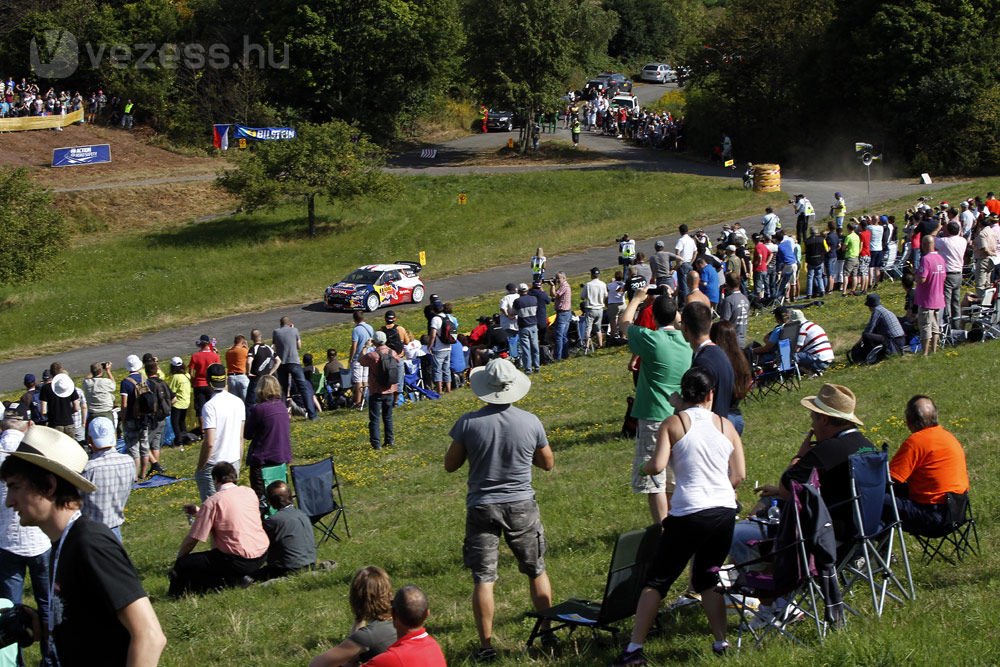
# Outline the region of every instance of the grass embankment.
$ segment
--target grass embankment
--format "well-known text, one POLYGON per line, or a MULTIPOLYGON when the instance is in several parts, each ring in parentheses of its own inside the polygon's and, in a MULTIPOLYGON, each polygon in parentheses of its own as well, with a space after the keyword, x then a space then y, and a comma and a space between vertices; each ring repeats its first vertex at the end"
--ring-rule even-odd
POLYGON ((62 349, 222 315, 321 298, 323 288, 359 264, 417 258, 418 250, 427 250, 428 279, 527 260, 539 244, 551 255, 610 242, 624 231, 636 237, 675 230, 678 223, 708 224, 748 214, 778 198, 745 192, 730 180, 681 175, 620 171, 552 172, 545 173, 401 178, 390 200, 319 206, 320 237, 307 237, 304 206, 284 207, 270 214, 244 215, 156 230, 126 231, 69 247, 53 265, 37 267, 38 281, 30 285, 0 290, 0 327, 4 332, 0 358, 62 349), (457 205, 457 194, 468 193, 468 205, 457 205))
MULTIPOLYGON (((322 546, 320 557, 339 561, 332 572, 297 577, 266 588, 255 587, 176 601, 166 600, 166 571, 187 528, 180 506, 198 497, 193 481, 134 493, 129 503, 124 543, 142 575, 169 641, 162 665, 299 665, 347 635, 351 622, 346 590, 355 568, 373 563, 386 567, 397 586, 412 581, 427 590, 431 605, 430 631, 439 639, 452 665, 469 664, 476 637, 469 600, 471 582, 461 563, 466 469, 448 476, 441 467, 450 427, 459 415, 480 405, 467 389, 455 395, 404 407, 396 413, 398 447, 377 455, 367 444, 366 416, 348 410, 325 414, 316 422, 293 422, 293 447, 297 463, 336 456, 353 537, 322 546)), ((752 503, 751 481, 774 482, 800 441, 809 419, 798 398, 816 391, 824 380, 846 384, 859 395, 858 413, 874 442, 889 441, 894 452, 906 435, 901 412, 912 393, 927 392, 939 402, 942 424, 955 432, 966 447, 983 555, 958 566, 920 565, 911 548, 918 599, 902 608, 890 603, 883 619, 850 618, 847 630, 800 649, 781 641, 725 659, 735 665, 883 665, 998 664, 1000 651, 993 639, 1000 558, 991 547, 997 541, 1000 465, 995 454, 995 421, 967 389, 992 386, 998 344, 972 344, 927 359, 911 356, 872 367, 833 368, 824 379, 803 380, 802 389, 745 406, 748 482, 738 490, 743 504, 752 503)), ((633 443, 617 437, 631 380, 625 371, 627 351, 617 348, 543 369, 521 406, 541 416, 556 454, 555 471, 534 476, 549 543, 547 561, 557 600, 572 597, 600 599, 615 535, 648 524, 645 502, 630 493, 628 485, 633 443)), ((551 657, 522 651, 529 629, 527 585, 503 546, 497 596, 496 634, 504 665, 538 664, 568 667, 609 664, 621 644, 590 642, 584 632, 551 657)), ((665 633, 648 641, 647 650, 658 665, 679 662, 716 665, 706 624, 699 609, 691 607, 664 617, 665 633)), ((868 317, 861 299, 835 296, 806 313, 828 329, 841 357, 868 317)), ((305 348, 317 354, 330 345, 342 349, 350 337, 346 327, 305 336, 305 348)), ((494 310, 499 293, 456 304, 464 328, 476 315, 494 310)), ((163 463, 175 474, 188 475, 194 470, 196 451, 166 450, 163 463)), ((751 320, 751 336, 760 340, 773 321, 764 314, 751 320)), ((902 291, 894 284, 880 289, 889 307, 899 310, 902 291)), ((405 312, 402 323, 414 330, 422 329, 419 313, 405 312)), ((684 576, 668 596, 671 600, 684 591, 684 576)))

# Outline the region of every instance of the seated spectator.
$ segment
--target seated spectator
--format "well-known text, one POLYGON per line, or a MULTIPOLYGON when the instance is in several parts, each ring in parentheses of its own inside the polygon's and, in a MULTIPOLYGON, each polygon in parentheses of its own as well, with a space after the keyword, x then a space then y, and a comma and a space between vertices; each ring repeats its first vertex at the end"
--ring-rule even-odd
POLYGON ((962 495, 970 489, 964 450, 958 440, 938 423, 938 412, 932 398, 917 394, 908 401, 905 412, 906 424, 911 433, 890 462, 890 475, 895 486, 896 502, 904 530, 919 534, 933 534, 945 527, 949 521, 947 499, 947 493, 962 495))
POLYGON ((786 328, 791 322, 789 309, 784 306, 778 306, 772 312, 775 319, 776 325, 767 335, 763 343, 753 342, 750 347, 757 362, 763 364, 775 361, 777 356, 779 341, 782 337, 789 337, 790 333, 786 328))
POLYGON ((83 502, 81 510, 83 515, 96 522, 104 523, 121 542, 121 527, 125 520, 124 509, 131 492, 135 474, 135 466, 132 458, 116 451, 116 432, 111 420, 100 415, 91 421, 87 430, 88 436, 87 440, 91 451, 90 457, 81 474, 98 488, 95 492, 82 492, 83 502))
POLYGON ((253 581, 251 577, 264 563, 269 543, 260 521, 258 496, 249 488, 237 486, 238 476, 235 468, 230 462, 220 462, 213 467, 212 474, 217 493, 207 498, 200 509, 194 505, 185 505, 185 511, 195 519, 187 536, 182 540, 175 563, 168 573, 169 585, 168 596, 177 597, 185 593, 200 593, 228 586, 247 585, 253 581), (212 538, 213 549, 191 554, 198 542, 205 542, 212 538))
POLYGON ((414 585, 408 585, 401 588, 393 598, 391 610, 393 624, 398 638, 385 652, 365 663, 365 667, 446 667, 446 661, 439 645, 422 626, 429 614, 427 598, 421 589, 414 585))
POLYGON ((392 584, 388 575, 381 567, 369 566, 358 570, 353 578, 349 593, 349 600, 355 621, 348 638, 311 661, 308 667, 339 667, 364 663, 385 652, 397 640, 397 633, 392 621, 392 584))
POLYGON ((267 563, 256 578, 264 579, 281 577, 311 568, 316 562, 316 546, 312 524, 308 516, 294 506, 290 489, 286 483, 279 480, 269 484, 266 491, 268 504, 277 511, 264 521, 264 529, 270 540, 267 556, 267 563))
POLYGON ((883 354, 888 355, 901 354, 906 344, 903 329, 897 317, 882 305, 879 294, 871 293, 866 298, 865 304, 872 312, 868 323, 862 333, 861 339, 852 349, 849 356, 856 363, 861 363, 876 346, 883 346, 883 354))
POLYGON ((790 316, 791 323, 798 325, 798 335, 794 347, 798 364, 803 368, 810 370, 815 374, 819 375, 834 362, 834 353, 828 337, 824 329, 814 322, 808 320, 800 309, 792 309, 790 316))

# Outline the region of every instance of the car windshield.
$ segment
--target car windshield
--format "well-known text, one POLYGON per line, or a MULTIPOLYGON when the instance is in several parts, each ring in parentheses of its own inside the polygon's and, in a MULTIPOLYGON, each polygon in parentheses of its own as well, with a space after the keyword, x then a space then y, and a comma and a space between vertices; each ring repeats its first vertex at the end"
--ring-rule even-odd
POLYGON ((359 268, 351 273, 340 282, 347 283, 374 284, 382 274, 382 272, 363 269, 359 268))
POLYGON ((644 67, 645 72, 646 71, 656 71, 660 68, 659 67, 658 65, 648 65, 644 67))

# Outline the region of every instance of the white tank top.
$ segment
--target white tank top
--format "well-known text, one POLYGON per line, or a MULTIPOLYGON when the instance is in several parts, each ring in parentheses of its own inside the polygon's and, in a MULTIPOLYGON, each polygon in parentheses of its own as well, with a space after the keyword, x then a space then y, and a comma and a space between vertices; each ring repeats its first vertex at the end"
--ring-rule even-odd
POLYGON ((673 516, 683 516, 711 508, 736 508, 736 494, 729 477, 729 461, 734 448, 729 439, 721 432, 712 412, 702 407, 693 407, 683 411, 690 421, 690 428, 671 448, 669 464, 674 472, 676 480, 676 489, 670 501, 669 514, 673 516))

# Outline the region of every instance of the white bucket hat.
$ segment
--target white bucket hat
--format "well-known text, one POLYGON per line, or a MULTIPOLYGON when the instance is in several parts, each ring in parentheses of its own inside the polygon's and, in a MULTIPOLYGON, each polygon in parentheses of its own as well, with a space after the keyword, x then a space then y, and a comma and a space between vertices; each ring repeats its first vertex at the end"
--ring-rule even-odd
POLYGON ((75 390, 75 386, 69 375, 65 373, 59 373, 53 377, 51 382, 53 391, 55 395, 61 398, 66 398, 73 394, 75 390))
POLYGON ((485 366, 472 369, 469 376, 471 388, 474 394, 485 402, 493 404, 509 404, 518 401, 527 394, 531 386, 531 380, 516 368, 512 362, 502 357, 489 361, 485 366))
POLYGON ((88 455, 75 440, 61 432, 45 426, 32 425, 26 432, 18 448, 12 455, 27 461, 42 468, 67 481, 80 490, 86 492, 96 491, 96 486, 81 475, 88 460, 88 455))

